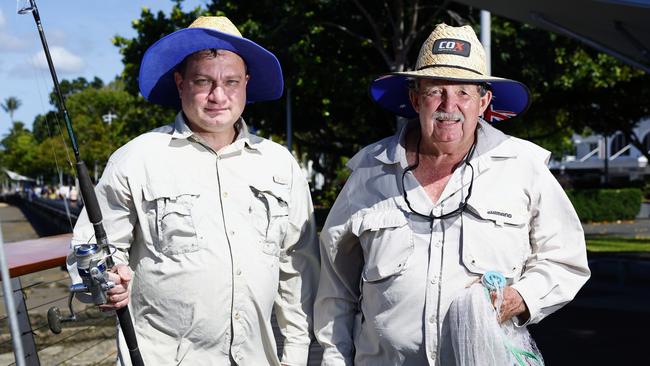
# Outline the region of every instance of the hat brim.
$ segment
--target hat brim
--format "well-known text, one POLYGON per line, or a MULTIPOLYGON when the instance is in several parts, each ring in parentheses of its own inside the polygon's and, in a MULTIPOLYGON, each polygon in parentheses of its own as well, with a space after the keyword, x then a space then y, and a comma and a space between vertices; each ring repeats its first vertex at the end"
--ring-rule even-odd
POLYGON ((186 28, 165 36, 148 48, 143 57, 139 74, 139 85, 141 93, 148 101, 161 105, 181 109, 181 104, 174 78, 174 73, 176 66, 192 53, 206 49, 220 49, 232 51, 244 59, 250 79, 247 84, 247 103, 277 99, 283 94, 283 77, 280 63, 272 53, 254 42, 247 39, 205 28, 186 28))
POLYGON ((416 78, 446 80, 456 82, 479 83, 484 82, 489 84, 493 95, 491 104, 482 117, 489 122, 495 122, 513 118, 525 112, 530 104, 530 92, 524 84, 517 81, 508 79, 481 75, 451 67, 438 67, 412 72, 399 72, 387 74, 376 79, 371 83, 369 90, 371 98, 378 104, 385 109, 400 116, 407 118, 415 118, 418 114, 413 108, 409 96, 409 81, 416 78))

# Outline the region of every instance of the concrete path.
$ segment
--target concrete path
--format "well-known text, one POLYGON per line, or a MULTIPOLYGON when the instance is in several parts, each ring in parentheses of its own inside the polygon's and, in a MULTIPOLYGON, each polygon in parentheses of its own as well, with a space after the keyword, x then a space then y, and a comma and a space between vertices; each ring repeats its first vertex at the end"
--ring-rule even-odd
POLYGON ((642 219, 638 219, 631 221, 621 221, 609 223, 600 223, 584 224, 583 227, 586 235, 596 235, 611 236, 644 239, 650 239, 650 218, 646 218, 642 219))

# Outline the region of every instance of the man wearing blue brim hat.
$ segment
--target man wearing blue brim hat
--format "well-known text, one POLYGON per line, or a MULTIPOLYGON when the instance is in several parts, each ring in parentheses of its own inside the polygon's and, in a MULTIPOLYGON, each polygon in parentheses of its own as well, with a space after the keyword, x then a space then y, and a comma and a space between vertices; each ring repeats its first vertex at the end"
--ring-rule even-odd
MULTIPOLYGON (((200 17, 190 26, 163 37, 146 51, 141 64, 139 82, 142 95, 151 102, 180 110, 174 122, 137 137, 116 151, 111 157, 96 190, 109 240, 115 247, 115 267, 109 278, 117 285, 107 293, 109 302, 101 307, 109 312, 129 304, 141 354, 146 365, 306 365, 311 337, 313 305, 318 280, 319 255, 309 187, 300 167, 287 149, 275 143, 251 134, 241 116, 247 103, 278 99, 283 93, 283 79, 280 64, 272 53, 243 36, 226 17, 200 17), (271 323, 273 310, 285 341, 279 359, 271 323)), ((84 211, 74 229, 73 246, 93 241, 93 230, 84 211)), ((119 363, 130 364, 127 349, 120 334, 119 363)), ((75 282, 80 281, 74 261, 69 260, 69 271, 75 282)))
POLYGON ((459 334, 478 334, 476 329, 459 329, 476 323, 452 321, 448 316, 450 304, 486 273, 497 272, 505 278, 502 293, 490 293, 496 311, 490 321, 520 326, 538 322, 571 300, 589 277, 584 236, 578 217, 566 195, 547 167, 549 152, 529 142, 503 134, 488 123, 510 119, 524 112, 529 104, 529 90, 517 81, 487 75, 484 49, 470 26, 454 27, 439 23, 423 44, 414 71, 397 72, 382 76, 370 83, 370 96, 380 106, 400 116, 412 119, 394 135, 364 148, 347 163, 352 172, 329 214, 321 234, 321 275, 315 307, 315 333, 324 350, 322 365, 395 366, 498 364, 485 359, 466 362, 475 350, 487 347, 486 339, 453 338, 459 334))

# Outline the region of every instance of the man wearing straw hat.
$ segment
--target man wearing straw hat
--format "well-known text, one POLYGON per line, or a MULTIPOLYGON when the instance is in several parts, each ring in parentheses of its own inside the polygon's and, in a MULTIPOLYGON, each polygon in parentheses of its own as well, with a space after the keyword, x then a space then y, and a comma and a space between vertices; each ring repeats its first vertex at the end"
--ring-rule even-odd
POLYGON ((447 312, 453 299, 488 271, 498 271, 506 278, 500 322, 513 320, 520 325, 536 323, 571 300, 589 276, 583 231, 575 211, 564 192, 547 168, 549 152, 529 142, 505 135, 487 123, 508 119, 525 111, 529 103, 529 91, 522 83, 487 75, 484 50, 471 27, 451 27, 440 23, 422 45, 415 71, 390 73, 373 81, 370 88, 371 96, 379 105, 401 116, 414 119, 392 136, 364 148, 348 164, 352 173, 331 210, 321 234, 321 276, 315 308, 315 329, 317 338, 324 348, 323 365, 455 365, 449 334, 447 312))
MULTIPOLYGON (((114 259, 117 263, 110 278, 117 285, 108 292, 110 302, 101 308, 112 311, 129 304, 141 353, 146 365, 280 365, 270 321, 273 308, 284 339, 281 360, 283 365, 306 365, 312 326, 312 308, 317 286, 319 255, 308 184, 291 153, 282 146, 251 134, 241 116, 246 103, 278 99, 284 90, 280 63, 272 53, 242 36, 226 17, 200 17, 189 27, 165 36, 148 49, 142 60, 139 82, 142 95, 153 103, 181 109, 173 123, 137 137, 113 154, 96 189, 109 239, 115 247, 114 259)), ((84 213, 75 227, 72 245, 91 242, 93 229, 84 213)), ((120 341, 119 362, 129 364, 125 345, 120 341)), ((70 263, 70 274, 79 282, 75 263, 70 263)))

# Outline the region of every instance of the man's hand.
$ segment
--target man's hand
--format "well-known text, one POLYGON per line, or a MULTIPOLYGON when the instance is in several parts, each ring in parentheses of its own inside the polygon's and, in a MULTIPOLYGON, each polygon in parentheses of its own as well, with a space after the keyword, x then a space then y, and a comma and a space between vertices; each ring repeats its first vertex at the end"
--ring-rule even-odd
MULTIPOLYGON (((509 286, 504 288, 503 295, 503 302, 500 308, 500 317, 499 322, 502 323, 511 319, 512 317, 524 314, 521 320, 522 323, 527 320, 529 316, 527 307, 523 299, 517 290, 509 286)), ((494 303, 496 300, 496 293, 491 291, 491 297, 494 303)))
POLYGON ((114 266, 108 274, 110 278, 107 280, 114 282, 115 286, 107 292, 107 303, 103 305, 99 305, 99 308, 103 311, 113 311, 128 305, 128 286, 132 277, 132 271, 126 264, 118 264, 114 266))

